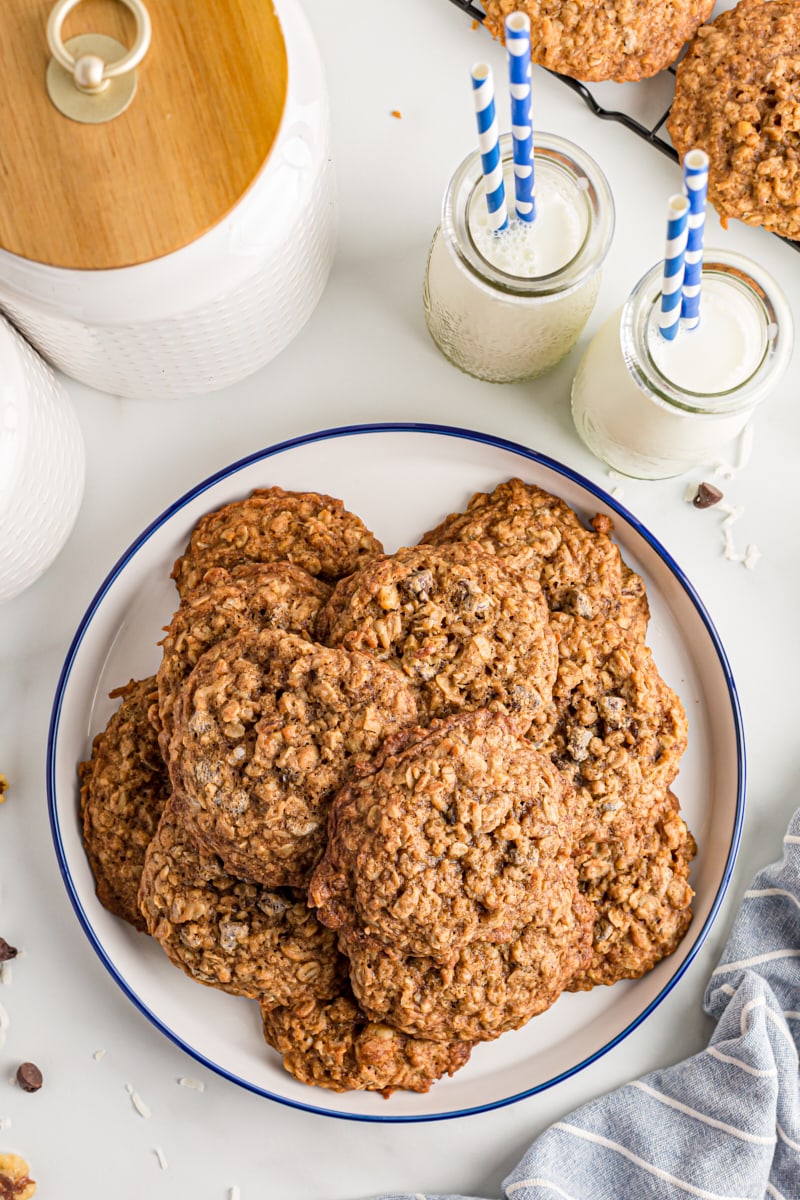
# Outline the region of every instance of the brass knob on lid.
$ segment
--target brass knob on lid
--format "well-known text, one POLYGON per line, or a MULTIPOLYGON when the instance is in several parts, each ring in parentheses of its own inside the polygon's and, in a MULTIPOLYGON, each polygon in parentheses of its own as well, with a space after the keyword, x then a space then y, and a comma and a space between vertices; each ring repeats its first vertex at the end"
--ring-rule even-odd
POLYGON ((83 34, 64 42, 61 34, 65 18, 82 0, 58 0, 50 14, 47 25, 47 40, 52 57, 47 70, 47 88, 51 101, 65 116, 82 123, 100 123, 113 119, 128 107, 136 91, 136 68, 145 56, 151 42, 152 28, 148 12, 141 0, 120 0, 133 13, 136 23, 136 34, 133 45, 128 49, 113 38, 100 34, 83 34))

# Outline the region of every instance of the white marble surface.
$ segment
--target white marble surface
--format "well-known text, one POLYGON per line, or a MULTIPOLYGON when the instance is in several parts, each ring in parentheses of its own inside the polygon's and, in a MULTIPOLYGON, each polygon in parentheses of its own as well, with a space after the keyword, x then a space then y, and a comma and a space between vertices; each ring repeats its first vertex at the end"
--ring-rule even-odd
MULTIPOLYGON (((364 421, 417 420, 472 427, 525 443, 567 464, 608 489, 617 484, 574 436, 567 403, 570 377, 589 335, 662 251, 664 198, 680 185, 676 165, 620 127, 596 120, 569 89, 536 71, 536 122, 590 148, 608 175, 619 207, 617 232, 595 312, 578 348, 552 375, 533 385, 491 386, 462 376, 437 354, 424 329, 420 300, 421 276, 443 189, 455 163, 474 146, 467 70, 483 56, 503 70, 502 51, 445 0, 352 0, 344 9, 325 0, 304 3, 329 72, 342 228, 336 265, 322 302, 302 334, 275 362, 226 393, 167 403, 112 398, 69 383, 89 452, 86 495, 75 530, 55 564, 27 592, 0 607, 0 767, 12 785, 0 813, 0 934, 23 951, 0 982, 0 1001, 10 1020, 0 1058, 0 1147, 28 1157, 42 1197, 90 1200, 178 1197, 224 1200, 237 1187, 241 1197, 353 1200, 385 1190, 499 1196, 501 1180, 538 1132, 578 1103, 651 1069, 701 1049, 711 1029, 700 1000, 739 896, 756 868, 778 856, 781 835, 797 801, 793 688, 800 672, 796 616, 800 573, 795 526, 800 448, 797 365, 758 415, 751 461, 722 489, 743 512, 733 531, 739 543, 756 542, 763 556, 752 571, 723 557, 719 513, 697 511, 683 501, 686 480, 623 484, 622 500, 668 548, 692 580, 721 634, 739 687, 747 738, 749 781, 743 842, 732 884, 716 925, 689 971, 646 1022, 612 1051, 569 1081, 522 1102, 475 1117, 409 1126, 338 1121, 287 1108, 236 1087, 188 1058, 138 1013, 99 963, 67 901, 52 845, 45 798, 45 758, 50 707, 64 655, 84 609, 111 565, 145 525, 196 481, 253 450, 315 429, 364 421), (18 1062, 36 1061, 46 1077, 42 1091, 29 1096, 9 1082, 18 1062), (133 1085, 152 1113, 144 1119, 132 1104, 125 1085, 133 1085), (178 1085, 186 1075, 205 1084, 203 1092, 178 1085)), ((763 232, 737 227, 723 233, 712 217, 706 239, 761 259, 780 282, 800 315, 800 260, 791 249, 763 232)))

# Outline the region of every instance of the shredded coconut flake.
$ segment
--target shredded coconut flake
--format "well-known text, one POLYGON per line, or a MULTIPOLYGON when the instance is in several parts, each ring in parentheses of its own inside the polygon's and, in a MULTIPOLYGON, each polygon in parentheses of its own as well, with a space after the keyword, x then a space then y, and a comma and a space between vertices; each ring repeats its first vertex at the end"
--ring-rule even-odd
POLYGON ((752 571, 761 557, 761 552, 755 544, 748 544, 743 560, 745 568, 752 571))
POLYGON ((0 984, 7 987, 12 985, 13 981, 13 970, 11 964, 8 962, 4 962, 0 968, 0 984))
POLYGON ((723 528, 723 554, 726 559, 733 562, 742 562, 744 557, 736 551, 732 535, 728 528, 723 528))
POLYGON ((98 1062, 102 1060, 105 1056, 107 1052, 104 1048, 98 1048, 93 1054, 93 1059, 98 1062))
POLYGON ((0 1120, 0 1131, 5 1131, 11 1128, 12 1123, 11 1118, 7 1117, 2 1117, 0 1120))
POLYGON ((737 446, 737 455, 735 465, 737 470, 744 468, 748 463, 751 455, 754 437, 754 428, 752 424, 748 424, 744 429, 739 436, 737 446))
POLYGON ((688 483, 684 492, 683 498, 686 503, 692 504, 697 494, 697 485, 692 483, 688 483))
POLYGON ((743 507, 737 507, 726 504, 719 504, 719 511, 725 514, 721 523, 723 529, 727 529, 732 525, 740 518, 744 511, 743 507))
POLYGON ((235 1185, 228 1188, 227 1200, 240 1200, 240 1190, 238 1186, 235 1185))
POLYGON ((733 463, 719 462, 713 465, 714 474, 720 478, 731 479, 748 464, 751 456, 754 435, 753 426, 748 424, 737 438, 735 457, 733 463))
POLYGON ((184 1087, 202 1092, 204 1091, 205 1085, 202 1081, 189 1077, 180 1077, 178 1080, 179 1085, 184 1087))
POLYGON ((749 570, 753 570, 761 556, 758 546, 749 543, 744 554, 737 551, 731 529, 732 525, 740 518, 744 511, 743 507, 736 507, 729 505, 719 505, 720 511, 724 514, 721 524, 723 539, 722 551, 725 558, 730 561, 742 564, 749 570))
POLYGON ((130 1083, 125 1085, 133 1106, 139 1115, 147 1120, 151 1115, 151 1111, 147 1105, 138 1094, 130 1083))
POLYGON ((157 1159, 159 1167, 163 1170, 168 1170, 168 1163, 163 1151, 160 1147, 156 1146, 154 1149, 154 1153, 157 1159))

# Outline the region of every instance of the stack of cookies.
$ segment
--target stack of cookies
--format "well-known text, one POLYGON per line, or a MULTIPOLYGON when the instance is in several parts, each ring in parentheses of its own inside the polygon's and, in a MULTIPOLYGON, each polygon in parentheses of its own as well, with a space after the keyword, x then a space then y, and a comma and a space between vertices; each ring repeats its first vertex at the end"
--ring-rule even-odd
POLYGON ((535 486, 511 479, 392 556, 341 501, 317 494, 265 489, 202 518, 172 572, 181 600, 162 640, 159 671, 111 693, 121 703, 79 770, 84 841, 102 904, 158 941, 171 962, 202 983, 258 1001, 266 1040, 297 1080, 336 1090, 422 1090, 466 1063, 473 1045, 516 1029, 554 1003, 562 992, 638 977, 675 949, 691 921, 689 867, 695 848, 671 789, 687 739, 684 709, 659 674, 645 640, 648 612, 643 580, 624 565, 604 516, 587 528, 565 503, 535 486))

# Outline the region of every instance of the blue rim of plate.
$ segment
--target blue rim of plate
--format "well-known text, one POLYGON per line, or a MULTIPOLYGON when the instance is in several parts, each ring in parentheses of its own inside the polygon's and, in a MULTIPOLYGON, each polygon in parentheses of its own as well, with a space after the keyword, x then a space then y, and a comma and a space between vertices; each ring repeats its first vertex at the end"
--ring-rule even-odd
POLYGON ((730 882, 739 847, 744 819, 746 783, 746 759, 742 714, 734 678, 722 642, 701 599, 679 565, 660 542, 624 507, 580 473, 519 443, 486 433, 430 423, 386 422, 334 427, 289 439, 250 454, 211 475, 185 493, 149 524, 116 562, 91 601, 72 640, 59 677, 51 713, 46 752, 46 788, 51 833, 63 882, 82 928, 99 959, 128 999, 156 1028, 193 1059, 238 1086, 286 1106, 318 1115, 377 1124, 409 1124, 454 1119, 502 1108, 549 1089, 587 1068, 630 1035, 672 991, 700 950, 716 918, 730 882), (570 480, 597 498, 603 506, 611 508, 646 541, 677 579, 699 613, 723 669, 735 729, 738 779, 735 822, 722 879, 708 915, 687 956, 659 993, 633 1021, 598 1050, 563 1072, 535 1086, 499 1100, 442 1113, 399 1115, 345 1113, 281 1096, 250 1083, 203 1055, 160 1019, 127 984, 96 935, 75 888, 62 841, 56 805, 55 754, 62 705, 71 670, 86 631, 110 586, 136 553, 165 522, 203 492, 246 467, 305 444, 348 436, 387 432, 422 433, 477 442, 517 454, 570 480))

